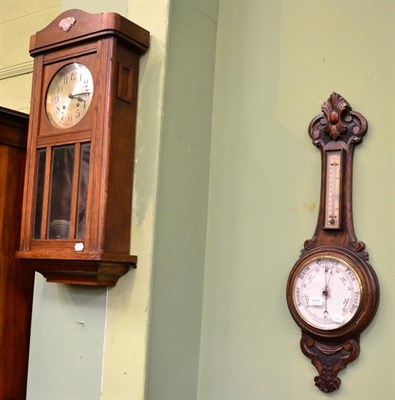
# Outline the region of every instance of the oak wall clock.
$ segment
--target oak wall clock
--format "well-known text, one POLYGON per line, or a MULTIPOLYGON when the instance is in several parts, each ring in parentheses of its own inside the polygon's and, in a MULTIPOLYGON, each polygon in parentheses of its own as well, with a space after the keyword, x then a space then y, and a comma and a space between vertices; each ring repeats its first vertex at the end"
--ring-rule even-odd
POLYGON ((360 334, 371 322, 376 312, 379 301, 379 284, 375 273, 368 261, 368 254, 365 250, 365 244, 357 239, 354 232, 352 212, 352 168, 354 147, 361 143, 367 131, 367 121, 360 113, 353 112, 346 100, 336 93, 332 93, 328 100, 322 106, 323 113, 312 120, 309 126, 309 134, 314 145, 320 149, 322 162, 321 173, 321 195, 318 219, 315 232, 312 238, 306 241, 300 257, 291 270, 287 284, 286 292, 288 307, 293 318, 302 330, 301 349, 305 355, 311 359, 319 374, 315 379, 315 385, 323 392, 331 392, 339 388, 341 382, 336 374, 358 357, 360 350, 360 334))
POLYGON ((31 37, 30 53, 34 58, 33 82, 25 180, 20 250, 17 254, 24 264, 43 274, 49 281, 89 285, 112 285, 137 262, 137 257, 129 254, 130 245, 131 213, 139 60, 149 45, 149 32, 116 13, 91 14, 78 10, 70 10, 63 13, 44 29, 31 37))

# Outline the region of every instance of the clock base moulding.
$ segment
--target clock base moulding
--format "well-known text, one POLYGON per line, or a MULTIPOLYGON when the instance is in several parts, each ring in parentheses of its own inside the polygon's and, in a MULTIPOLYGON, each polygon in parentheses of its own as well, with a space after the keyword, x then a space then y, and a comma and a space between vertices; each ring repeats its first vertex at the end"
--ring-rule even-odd
POLYGON ((95 260, 89 259, 61 259, 39 258, 21 258, 22 264, 26 267, 40 273, 46 278, 47 282, 53 282, 67 284, 94 286, 114 286, 117 282, 119 278, 126 274, 129 270, 137 267, 137 256, 131 256, 127 258, 122 257, 122 260, 114 261, 114 257, 107 259, 99 259, 95 260))

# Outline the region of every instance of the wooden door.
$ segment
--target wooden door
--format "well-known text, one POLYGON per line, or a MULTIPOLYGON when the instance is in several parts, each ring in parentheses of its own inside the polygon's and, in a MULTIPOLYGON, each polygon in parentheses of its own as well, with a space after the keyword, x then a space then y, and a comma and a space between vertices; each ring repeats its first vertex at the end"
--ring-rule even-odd
POLYGON ((26 143, 28 124, 28 115, 17 112, 0 107, 0 400, 21 400, 26 398, 27 373, 33 288, 34 280, 34 273, 22 268, 19 261, 14 256, 19 244, 21 213, 25 164, 26 143))

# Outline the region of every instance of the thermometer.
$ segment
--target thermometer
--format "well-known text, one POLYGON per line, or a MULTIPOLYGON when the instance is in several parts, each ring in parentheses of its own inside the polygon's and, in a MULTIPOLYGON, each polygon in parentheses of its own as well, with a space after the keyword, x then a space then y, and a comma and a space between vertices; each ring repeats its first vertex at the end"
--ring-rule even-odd
POLYGON ((324 229, 341 229, 341 188, 342 166, 342 150, 326 151, 326 175, 325 200, 324 229))

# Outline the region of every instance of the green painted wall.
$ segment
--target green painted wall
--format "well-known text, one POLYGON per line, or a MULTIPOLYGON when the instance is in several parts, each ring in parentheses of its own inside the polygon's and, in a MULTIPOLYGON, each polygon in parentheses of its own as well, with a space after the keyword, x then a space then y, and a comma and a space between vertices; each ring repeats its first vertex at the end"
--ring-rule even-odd
POLYGON ((168 399, 174 400, 196 399, 197 391, 205 251, 211 131, 211 121, 218 1, 172 1, 170 13, 167 64, 159 179, 157 217, 154 251, 153 280, 151 294, 151 310, 148 365, 147 370, 147 400, 168 399))
POLYGON ((140 88, 132 251, 139 255, 139 268, 121 279, 116 287, 106 292, 48 284, 38 275, 35 289, 29 382, 29 399, 111 399, 288 400, 326 399, 313 385, 315 370, 299 350, 300 332, 289 315, 285 300, 285 282, 304 242, 314 233, 319 195, 320 155, 307 136, 307 125, 333 90, 341 94, 369 120, 369 131, 362 145, 356 149, 354 171, 354 217, 357 237, 365 242, 381 284, 381 303, 376 319, 363 335, 360 358, 341 373, 342 389, 330 397, 336 399, 393 400, 395 395, 394 268, 394 114, 395 94, 394 69, 395 1, 227 1, 218 1, 172 0, 170 21, 167 0, 82 1, 1 1, 0 105, 28 112, 31 75, 23 72, 29 65, 28 48, 19 42, 51 21, 63 9, 79 6, 89 11, 119 11, 152 32, 151 50, 141 61, 140 88))
POLYGON ((108 290, 103 378, 102 400, 139 400, 145 398, 145 387, 147 360, 147 347, 149 324, 152 270, 154 254, 153 250, 157 216, 159 157, 161 146, 163 119, 163 102, 166 70, 169 0, 146 0, 142 1, 128 0, 128 17, 150 31, 150 49, 140 62, 139 95, 138 105, 134 187, 131 252, 138 255, 138 267, 120 279, 115 287, 108 290))
POLYGON ((285 287, 288 273, 297 258, 305 240, 311 237, 315 228, 319 195, 320 155, 307 135, 307 127, 312 118, 320 112, 320 105, 334 90, 343 95, 357 111, 363 112, 369 122, 369 131, 363 144, 356 150, 354 168, 354 217, 357 237, 365 242, 381 284, 381 305, 375 320, 362 336, 361 356, 340 375, 343 381, 340 391, 330 396, 334 399, 393 400, 395 395, 394 336, 394 135, 394 2, 330 1, 221 1, 219 11, 213 112, 207 242, 198 399, 323 399, 328 397, 314 388, 315 369, 299 349, 300 332, 288 313, 285 298, 285 287))
POLYGON ((41 275, 36 274, 29 361, 28 385, 27 398, 31 400, 84 399, 100 399, 102 374, 103 344, 104 336, 106 296, 106 289, 96 289, 56 284, 48 284, 41 275))

